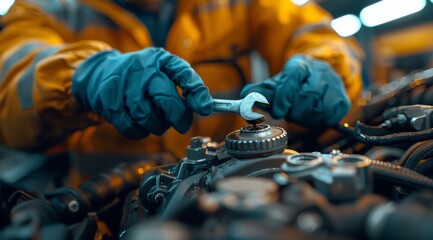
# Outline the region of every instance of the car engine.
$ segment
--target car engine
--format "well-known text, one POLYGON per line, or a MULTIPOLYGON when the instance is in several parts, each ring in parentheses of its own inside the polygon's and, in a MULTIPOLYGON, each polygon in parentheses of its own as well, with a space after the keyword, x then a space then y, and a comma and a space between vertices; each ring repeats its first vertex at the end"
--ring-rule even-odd
MULTIPOLYGON (((292 141, 284 128, 265 123, 247 125, 240 129, 227 134, 224 143, 214 142, 211 138, 198 136, 191 139, 182 161, 160 165, 150 161, 141 161, 131 164, 122 164, 107 173, 100 174, 75 187, 63 185, 37 195, 30 193, 19 185, 2 179, 0 192, 1 212, 0 239, 114 239, 131 240, 154 239, 362 239, 433 239, 433 121, 433 87, 433 70, 426 70, 365 94, 359 101, 359 107, 353 110, 341 125, 313 132, 306 138, 292 141)), ((29 158, 18 154, 12 158, 29 158)))

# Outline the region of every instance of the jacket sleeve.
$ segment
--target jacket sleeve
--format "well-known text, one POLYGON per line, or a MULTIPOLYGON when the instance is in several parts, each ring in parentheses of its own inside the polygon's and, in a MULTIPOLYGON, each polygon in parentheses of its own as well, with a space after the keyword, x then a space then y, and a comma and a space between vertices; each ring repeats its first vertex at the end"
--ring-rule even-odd
POLYGON ((352 101, 356 100, 362 88, 361 71, 361 67, 360 60, 363 55, 362 51, 351 40, 342 38, 331 28, 330 23, 332 16, 313 2, 310 2, 300 7, 296 6, 290 0, 254 0, 251 10, 251 21, 252 25, 251 30, 253 45, 268 62, 270 73, 273 75, 281 71, 284 64, 290 57, 296 54, 305 54, 314 58, 327 61, 342 78, 349 96, 352 101))
POLYGON ((106 44, 98 41, 88 41, 74 42, 75 34, 62 23, 58 21, 51 15, 43 11, 40 6, 29 3, 29 1, 17 0, 10 10, 2 19, 2 24, 4 28, 0 34, 0 143, 17 149, 38 150, 48 147, 62 140, 75 130, 81 129, 101 120, 91 114, 82 111, 75 105, 71 92, 71 79, 76 68, 84 59, 97 52, 106 50, 111 48, 106 44))

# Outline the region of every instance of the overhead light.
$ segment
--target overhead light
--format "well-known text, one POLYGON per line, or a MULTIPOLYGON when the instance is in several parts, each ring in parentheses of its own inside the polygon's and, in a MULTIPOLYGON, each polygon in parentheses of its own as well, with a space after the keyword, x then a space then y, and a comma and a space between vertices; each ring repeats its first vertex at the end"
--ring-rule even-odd
POLYGON ((403 17, 417 12, 423 9, 426 4, 426 0, 383 0, 371 5, 364 8, 360 13, 360 17, 362 22, 365 26, 372 27, 403 17))
POLYGON ((359 31, 361 27, 361 23, 358 17, 352 14, 349 14, 335 19, 331 21, 331 25, 332 27, 340 36, 345 37, 351 36, 359 31))
POLYGON ((1 0, 2 3, 0 5, 0 15, 5 15, 14 2, 14 0, 1 0))
POLYGON ((308 2, 310 0, 291 0, 293 3, 299 6, 301 6, 308 2))

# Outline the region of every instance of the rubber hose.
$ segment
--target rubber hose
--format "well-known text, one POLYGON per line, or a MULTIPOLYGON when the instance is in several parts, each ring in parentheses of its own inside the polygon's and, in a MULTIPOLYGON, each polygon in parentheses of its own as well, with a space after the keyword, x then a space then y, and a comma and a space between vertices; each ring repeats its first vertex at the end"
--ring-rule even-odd
POLYGON ((415 171, 419 173, 424 175, 428 175, 433 173, 433 158, 429 158, 427 161, 422 164, 418 164, 415 169, 415 171))
POLYGON ((405 153, 400 159, 398 164, 400 165, 404 165, 408 159, 414 152, 416 150, 421 146, 427 142, 425 141, 421 142, 419 142, 412 145, 405 153))
POLYGON ((405 167, 409 169, 414 170, 415 168, 421 160, 422 160, 433 155, 433 141, 431 140, 426 142, 416 149, 410 156, 404 164, 404 168, 405 167))
POLYGON ((419 189, 429 189, 433 190, 433 179, 429 178, 409 169, 393 164, 376 161, 372 161, 371 167, 373 172, 373 176, 383 178, 396 184, 397 185, 403 185, 414 188, 419 189))
POLYGON ((378 146, 382 146, 399 144, 406 143, 412 143, 429 140, 433 138, 433 128, 431 128, 414 132, 404 132, 394 133, 386 135, 376 136, 371 136, 365 133, 362 129, 367 125, 359 121, 358 121, 355 126, 354 132, 354 136, 356 140, 367 145, 378 146))
POLYGON ((394 160, 396 159, 400 159, 405 153, 404 151, 398 148, 386 147, 376 147, 367 151, 364 155, 370 158, 371 159, 373 159, 385 162, 389 162, 390 159, 394 160))

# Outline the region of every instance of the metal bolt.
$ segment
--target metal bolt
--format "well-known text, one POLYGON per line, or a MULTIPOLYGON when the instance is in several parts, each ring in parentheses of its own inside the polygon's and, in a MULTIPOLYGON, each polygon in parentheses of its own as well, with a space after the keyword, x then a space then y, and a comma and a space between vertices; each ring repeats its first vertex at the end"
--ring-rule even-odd
POLYGON ((157 193, 154 198, 155 202, 158 203, 162 203, 162 202, 165 198, 164 194, 160 193, 157 193))
POLYGON ((186 155, 188 160, 194 160, 192 161, 199 160, 205 160, 206 158, 206 154, 207 150, 206 146, 203 145, 204 143, 205 138, 201 137, 195 137, 190 139, 190 145, 186 150, 186 155))
POLYGON ((191 137, 190 143, 190 147, 193 148, 198 148, 202 147, 203 142, 203 138, 199 137, 193 137, 192 139, 191 137))
POLYGON ((285 185, 289 184, 290 180, 288 175, 284 173, 277 173, 279 174, 274 174, 273 179, 277 184, 281 186, 285 186, 285 185))
POLYGON ((200 209, 201 209, 207 212, 212 213, 216 212, 218 210, 220 203, 220 199, 218 199, 218 195, 215 195, 207 194, 199 197, 199 203, 200 209))
POLYGON ((397 117, 397 122, 402 126, 406 124, 408 119, 407 118, 404 114, 398 114, 397 117))
POLYGON ((321 217, 318 213, 310 212, 303 212, 298 216, 296 220, 297 226, 305 232, 311 233, 319 230, 323 224, 323 221, 321 217))
POLYGON ((69 202, 68 205, 68 209, 72 212, 74 213, 78 211, 80 207, 78 202, 75 200, 73 200, 69 202))
POLYGON ((341 151, 337 149, 332 149, 330 154, 335 155, 340 155, 341 153, 341 151))

